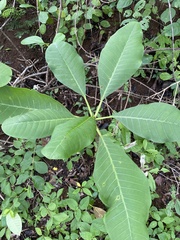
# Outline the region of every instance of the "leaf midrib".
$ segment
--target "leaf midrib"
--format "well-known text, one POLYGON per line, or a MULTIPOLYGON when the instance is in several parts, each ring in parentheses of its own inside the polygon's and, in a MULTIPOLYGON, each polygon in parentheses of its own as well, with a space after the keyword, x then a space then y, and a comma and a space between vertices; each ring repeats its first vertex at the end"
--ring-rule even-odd
POLYGON ((114 70, 109 78, 110 79, 107 85, 105 91, 104 89, 104 93, 102 97, 100 98, 103 99, 104 99, 106 95, 108 89, 112 82, 112 80, 117 68, 118 68, 119 64, 120 61, 125 50, 127 46, 133 31, 134 31, 134 27, 130 35, 129 36, 129 37, 125 45, 118 61, 114 69, 114 70))
POLYGON ((52 110, 52 106, 51 108, 49 107, 42 108, 41 106, 41 108, 33 107, 35 108, 23 106, 22 105, 18 105, 10 104, 0 103, 0 108, 2 106, 6 106, 10 108, 23 109, 31 111, 36 110, 47 110, 45 109, 49 110, 48 109, 52 110))
POLYGON ((126 116, 113 116, 118 119, 119 117, 120 119, 118 120, 125 119, 130 119, 139 121, 140 120, 144 121, 153 122, 165 123, 171 125, 179 125, 179 123, 166 121, 166 120, 151 119, 149 118, 138 117, 126 116))
POLYGON ((110 160, 111 165, 113 169, 114 175, 115 173, 115 178, 117 182, 117 184, 119 188, 120 196, 121 196, 124 207, 127 217, 129 231, 131 235, 131 239, 132 237, 131 231, 130 224, 131 226, 129 219, 129 217, 125 202, 121 189, 121 186, 119 182, 118 176, 117 176, 115 168, 112 160, 111 155, 107 146, 106 145, 106 144, 102 136, 101 137, 102 141, 107 152, 110 160))
POLYGON ((53 153, 56 152, 60 145, 62 148, 62 144, 65 139, 70 135, 70 133, 74 131, 89 120, 90 119, 92 119, 90 117, 88 118, 84 121, 77 125, 73 128, 70 129, 67 133, 62 139, 56 147, 55 149, 54 147, 54 150, 51 155, 55 154, 53 153))
POLYGON ((82 96, 86 96, 85 95, 80 86, 74 75, 69 67, 69 66, 64 59, 63 56, 59 50, 59 49, 56 43, 54 43, 56 48, 58 51, 58 52, 62 58, 62 60, 66 66, 70 73, 73 77, 74 82, 75 82, 79 89, 82 94, 82 96))
MULTIPOLYGON (((63 117, 65 118, 57 118, 51 119, 37 120, 33 120, 32 118, 32 121, 22 121, 15 123, 11 123, 11 126, 17 126, 23 124, 31 124, 32 125, 34 123, 41 123, 50 122, 62 120, 62 121, 65 120, 71 120, 75 118, 76 117, 70 117, 72 118, 68 117, 69 118, 63 117)), ((22 116, 20 115, 19 115, 17 116, 22 116)))

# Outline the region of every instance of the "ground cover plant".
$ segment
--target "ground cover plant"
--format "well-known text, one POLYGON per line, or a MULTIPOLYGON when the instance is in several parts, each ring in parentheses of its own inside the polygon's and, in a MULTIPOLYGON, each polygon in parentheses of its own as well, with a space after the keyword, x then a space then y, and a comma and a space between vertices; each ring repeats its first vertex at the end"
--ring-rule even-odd
MULTIPOLYGON (((77 189, 74 187, 68 187, 68 196, 66 199, 60 198, 63 194, 64 188, 61 187, 62 179, 57 173, 60 170, 53 168, 51 171, 51 179, 45 179, 40 176, 40 174, 47 174, 48 165, 42 160, 42 154, 40 153, 42 146, 37 144, 35 141, 29 141, 15 140, 9 150, 8 154, 2 154, 0 159, 1 163, 1 199, 3 199, 3 203, 1 205, 1 211, 2 211, 0 228, 1 226, 0 237, 8 239, 12 238, 11 230, 14 234, 23 236, 27 239, 52 239, 48 236, 57 236, 53 239, 78 239, 79 235, 85 239, 91 239, 97 236, 102 237, 107 235, 101 218, 95 218, 95 215, 90 212, 90 208, 94 212, 92 205, 97 197, 97 189, 95 188, 93 180, 90 179, 79 184, 77 189), (28 226, 33 227, 22 231, 22 221, 28 226), (35 199, 32 210, 30 203, 27 199, 31 201, 35 199), (46 227, 42 227, 43 221, 46 221, 46 227), (35 195, 35 188, 40 193, 35 195), (29 213, 31 210, 33 214, 30 217, 29 213), (4 200, 2 196, 6 196, 4 200), (6 228, 8 224, 9 229, 6 228)), ((100 214, 100 210, 93 208, 97 211, 96 215, 100 214)))
POLYGON ((41 151, 44 156, 50 159, 61 159, 66 160, 74 154, 76 154, 92 143, 98 134, 96 159, 93 176, 99 193, 100 198, 107 208, 107 212, 104 217, 104 221, 107 232, 111 239, 117 238, 122 239, 137 239, 141 238, 148 239, 148 234, 146 226, 151 201, 147 179, 144 175, 125 153, 123 148, 116 142, 114 142, 113 137, 106 132, 101 132, 96 125, 96 121, 107 118, 114 118, 122 123, 133 132, 141 137, 160 143, 173 141, 179 141, 179 130, 180 117, 179 110, 173 106, 162 103, 154 103, 147 105, 141 105, 104 117, 98 116, 103 100, 126 82, 130 77, 140 67, 143 54, 142 37, 142 31, 139 23, 132 22, 128 24, 115 33, 109 40, 102 52, 99 59, 98 72, 100 88, 100 102, 94 114, 93 113, 86 98, 85 81, 85 72, 82 60, 71 45, 65 42, 56 39, 46 50, 46 60, 50 68, 58 80, 68 87, 82 96, 86 102, 89 112, 89 116, 79 117, 72 115, 64 106, 47 96, 38 93, 32 90, 1 87, 1 118, 2 128, 5 133, 13 137, 31 139, 41 138, 52 135, 51 139, 47 145, 41 151), (118 42, 121 36, 121 43, 118 42))
MULTIPOLYGON (((46 197, 38 199, 38 204, 33 213, 35 217, 27 223, 36 229, 32 234, 37 239, 53 239, 53 237, 60 239, 115 239, 118 235, 120 239, 150 239, 178 239, 179 214, 178 187, 171 191, 171 200, 166 208, 159 210, 156 215, 157 208, 153 207, 149 209, 151 203, 157 196, 155 183, 153 176, 159 172, 166 173, 170 170, 163 166, 164 157, 167 153, 178 161, 178 144, 169 142, 179 142, 179 111, 174 105, 178 106, 178 86, 179 82, 178 59, 175 48, 179 46, 178 40, 174 39, 176 34, 169 30, 162 32, 156 41, 142 38, 142 30, 145 31, 149 28, 150 18, 145 16, 149 8, 149 13, 157 14, 157 9, 154 5, 153 1, 149 1, 149 7, 142 1, 138 1, 134 7, 134 13, 124 10, 125 5, 121 6, 122 2, 118 1, 117 6, 118 10, 123 13, 125 18, 134 16, 121 24, 129 23, 109 38, 99 57, 98 62, 99 103, 92 107, 88 92, 89 82, 86 77, 87 68, 74 48, 83 43, 84 35, 80 42, 75 30, 73 39, 58 32, 52 43, 45 43, 42 37, 33 36, 22 41, 22 43, 33 46, 40 45, 41 51, 45 53, 46 60, 57 81, 81 96, 81 101, 76 101, 74 105, 78 106, 80 115, 71 112, 57 101, 48 96, 33 90, 4 86, 10 82, 12 86, 12 70, 6 65, 1 62, 1 109, 1 117, 2 129, 6 134, 16 138, 37 139, 48 137, 52 135, 49 142, 45 140, 44 148, 40 146, 37 154, 35 139, 32 143, 34 151, 24 150, 25 145, 17 141, 13 144, 20 151, 11 150, 11 156, 23 156, 14 158, 10 165, 12 168, 10 172, 6 168, 10 157, 2 156, 1 178, 3 182, 1 186, 3 195, 1 235, 9 239, 11 234, 7 227, 15 234, 19 235, 29 210, 29 206, 21 208, 25 198, 32 198, 34 190, 41 191, 41 195, 46 197), (158 76, 164 81, 172 81, 162 92, 163 96, 165 91, 172 88, 173 99, 170 104, 161 103, 162 97, 154 103, 135 106, 118 111, 114 107, 108 113, 104 111, 104 106, 121 86, 125 92, 128 87, 128 81, 132 75, 146 77, 146 71, 144 65, 151 65, 151 61, 158 60, 160 69, 153 69, 149 78, 156 80, 158 76), (56 187, 47 183, 41 176, 47 173, 48 166, 41 159, 62 159, 66 162, 69 169, 73 169, 73 163, 79 160, 84 153, 88 153, 95 161, 92 181, 80 183, 75 181, 77 189, 69 188, 67 197, 64 197, 62 188, 57 192, 56 187), (171 64, 171 53, 168 48, 164 55, 164 50, 157 51, 153 58, 149 51, 143 49, 143 43, 146 48, 151 47, 159 49, 159 44, 162 48, 172 40, 174 44, 172 50, 175 63, 171 64), (93 207, 97 194, 105 206, 98 209, 93 207), (132 153, 140 158, 141 171, 131 159, 132 153), (27 186, 21 191, 15 186, 20 184, 27 186), (14 195, 17 199, 12 201, 12 189, 15 189, 14 195), (170 70, 168 74, 164 71, 170 63, 170 70), (15 174, 13 168, 19 168, 23 168, 15 174), (58 203, 56 199, 60 197, 63 200, 58 203), (42 227, 43 218, 46 228, 42 227), (96 219, 97 215, 101 215, 101 219, 96 219), (7 182, 6 178, 10 180, 11 185, 7 182), (150 217, 148 222, 148 216, 150 210, 150 217), (14 173, 15 177, 9 177, 14 173), (12 227, 16 221, 16 227, 12 227), (79 197, 74 196, 77 192, 79 197), (31 183, 30 188, 27 181, 31 183), (165 33, 165 38, 161 37, 165 33), (73 46, 66 42, 71 42, 73 46), (105 122, 102 127, 101 122, 105 122), (78 207, 82 211, 77 211, 78 207)), ((104 36, 106 27, 113 23, 102 22, 104 10, 112 17, 116 1, 100 10, 100 2, 95 1, 89 10, 83 1, 82 8, 86 6, 85 12, 89 11, 90 22, 96 22, 99 27, 104 27, 100 39, 104 36)), ((56 3, 51 8, 45 0, 38 6, 39 28, 41 35, 46 34, 46 28, 50 22, 46 20, 49 15, 50 19, 58 19, 55 13, 56 3)), ((172 22, 172 16, 165 20, 165 14, 160 17, 164 23, 172 22)), ((74 13, 78 9, 74 9, 65 19, 69 21, 74 13)), ((62 184, 62 178, 55 177, 56 184, 62 184)), ((28 9, 33 7, 23 3, 21 7, 28 9)), ((173 1, 172 6, 177 9, 178 5, 173 1)), ((63 5, 64 13, 70 10, 63 5)), ((67 23, 66 28, 72 28, 71 24, 67 23)), ((66 21, 62 22, 61 27, 65 26, 66 21)), ((128 96, 126 103, 132 100, 128 96)), ((172 10, 174 17, 177 10, 172 10)))

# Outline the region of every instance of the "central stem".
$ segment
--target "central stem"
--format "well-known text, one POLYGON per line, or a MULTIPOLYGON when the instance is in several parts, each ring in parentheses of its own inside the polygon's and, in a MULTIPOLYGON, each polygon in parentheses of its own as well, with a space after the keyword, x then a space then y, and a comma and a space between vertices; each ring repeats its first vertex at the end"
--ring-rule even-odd
POLYGON ((103 100, 100 100, 100 102, 98 106, 97 107, 95 114, 95 118, 96 118, 100 110, 103 100))
POLYGON ((87 100, 86 96, 84 96, 84 99, 88 109, 89 113, 92 118, 93 114, 91 110, 91 108, 88 101, 87 100))

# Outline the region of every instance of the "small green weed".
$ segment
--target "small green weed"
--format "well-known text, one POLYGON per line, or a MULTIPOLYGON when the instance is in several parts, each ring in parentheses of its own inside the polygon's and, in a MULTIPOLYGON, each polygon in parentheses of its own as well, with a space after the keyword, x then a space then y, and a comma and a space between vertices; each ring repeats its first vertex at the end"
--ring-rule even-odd
POLYGON ((180 202, 177 197, 175 191, 174 187, 172 187, 171 194, 171 199, 167 205, 166 208, 158 210, 156 207, 152 206, 150 209, 150 216, 151 222, 150 220, 148 228, 149 230, 150 240, 158 239, 161 240, 171 240, 176 239, 174 240, 179 240, 178 234, 180 231, 180 217, 179 219, 180 213, 180 202))
MULTIPOLYGON (((62 179, 53 174, 53 180, 47 181, 45 177, 48 171, 48 165, 42 160, 42 156, 40 152, 42 147, 35 142, 30 141, 14 140, 12 146, 7 154, 1 152, 0 161, 1 163, 0 168, 1 196, 0 205, 1 209, 0 232, 0 237, 6 237, 6 239, 11 239, 12 233, 19 235, 22 229, 22 225, 27 230, 24 234, 28 233, 28 228, 32 229, 31 234, 39 240, 46 239, 72 239, 76 240, 80 238, 87 240, 90 239, 98 239, 107 235, 102 218, 97 217, 97 212, 104 211, 100 208, 95 208, 94 205, 98 194, 92 178, 81 183, 75 182, 76 186, 72 187, 68 186, 66 196, 63 197, 64 189, 59 187, 62 183, 62 179), (11 213, 12 217, 8 220, 11 213)), ((29 239, 28 237, 24 239, 29 239)))

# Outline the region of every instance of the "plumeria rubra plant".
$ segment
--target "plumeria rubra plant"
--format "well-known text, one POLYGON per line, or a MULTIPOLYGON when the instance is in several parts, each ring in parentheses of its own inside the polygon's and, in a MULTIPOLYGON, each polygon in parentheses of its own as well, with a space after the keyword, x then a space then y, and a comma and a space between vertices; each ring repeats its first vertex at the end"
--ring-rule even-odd
POLYGON ((97 150, 93 176, 98 189, 100 198, 107 208, 107 211, 103 218, 107 232, 111 240, 132 240, 149 239, 146 227, 151 200, 148 183, 144 174, 130 158, 119 144, 108 131, 101 131, 96 123, 100 120, 110 118, 120 121, 124 126, 140 137, 160 143, 174 141, 180 141, 180 112, 174 106, 162 103, 154 103, 146 105, 140 105, 126 109, 120 112, 114 112, 111 116, 101 117, 100 109, 105 98, 125 84, 141 65, 144 52, 142 42, 142 31, 139 23, 135 22, 131 22, 117 31, 108 41, 101 53, 98 66, 98 74, 100 90, 100 102, 95 112, 93 112, 86 97, 86 86, 84 64, 82 58, 78 55, 73 46, 61 40, 56 39, 53 43, 49 45, 46 51, 46 60, 49 67, 57 79, 57 80, 83 97, 86 103, 89 112, 89 116, 78 117, 70 113, 62 104, 48 96, 37 92, 34 90, 23 89, 6 86, 0 88, 0 119, 3 131, 7 134, 13 137, 30 139, 43 138, 51 135, 50 140, 42 150, 42 154, 49 159, 61 159, 66 160, 89 145, 94 141, 97 141, 97 150))

